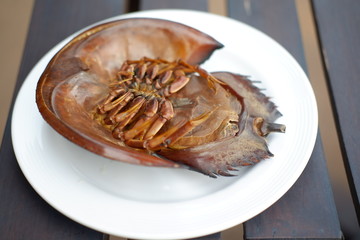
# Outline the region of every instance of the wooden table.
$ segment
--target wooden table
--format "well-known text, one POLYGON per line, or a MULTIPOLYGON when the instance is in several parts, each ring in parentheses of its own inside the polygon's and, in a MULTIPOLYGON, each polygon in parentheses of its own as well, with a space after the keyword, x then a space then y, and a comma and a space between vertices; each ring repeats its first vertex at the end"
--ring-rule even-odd
MULTIPOLYGON (((332 99, 343 152, 353 193, 355 207, 359 212, 360 176, 359 151, 360 141, 358 136, 360 125, 360 93, 360 68, 358 58, 360 54, 360 27, 360 5, 357 1, 313 0, 313 7, 323 53, 330 94, 332 99)), ((277 202, 267 210, 243 224, 245 239, 342 239, 343 236, 340 225, 327 170, 320 133, 318 136, 314 150, 306 169, 292 188, 277 202)), ((31 187, 23 175, 16 161, 11 140, 11 113, 8 118, 0 153, 0 239, 44 239, 48 240, 59 239, 93 240, 108 239, 106 235, 83 226, 67 218, 48 205, 31 187)), ((28 35, 14 94, 14 100, 20 87, 30 70, 44 54, 61 40, 76 31, 99 20, 132 11, 165 8, 177 8, 209 11, 208 0, 183 0, 179 1, 155 0, 140 1, 110 0, 99 1, 93 0, 62 1, 36 0, 28 35)), ((227 7, 228 16, 246 23, 259 29, 272 37, 285 47, 296 59, 305 70, 307 70, 296 9, 295 1, 269 0, 227 0, 227 7)), ((218 233, 198 239, 220 239, 222 234, 218 233)))

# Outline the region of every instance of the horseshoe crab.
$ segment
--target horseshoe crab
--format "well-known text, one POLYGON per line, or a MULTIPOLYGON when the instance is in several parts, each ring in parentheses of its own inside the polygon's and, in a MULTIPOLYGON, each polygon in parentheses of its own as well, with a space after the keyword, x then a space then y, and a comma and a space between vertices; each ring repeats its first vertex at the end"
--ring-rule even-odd
POLYGON ((285 132, 285 125, 273 123, 281 115, 274 104, 245 76, 226 72, 209 73, 198 65, 210 57, 214 51, 224 46, 210 36, 188 26, 170 21, 157 19, 137 18, 120 20, 96 26, 78 35, 62 48, 49 63, 39 80, 36 91, 36 102, 42 116, 54 129, 69 140, 90 151, 111 159, 140 165, 180 168, 189 168, 213 177, 220 175, 229 176, 240 166, 252 165, 266 158, 273 156, 268 148, 265 137, 271 132, 285 132))

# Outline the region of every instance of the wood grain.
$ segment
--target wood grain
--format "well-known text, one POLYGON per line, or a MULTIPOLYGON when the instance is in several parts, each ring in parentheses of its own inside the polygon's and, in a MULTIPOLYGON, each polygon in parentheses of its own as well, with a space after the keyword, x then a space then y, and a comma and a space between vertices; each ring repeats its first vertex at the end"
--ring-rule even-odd
POLYGON ((278 202, 262 213, 245 223, 245 233, 246 239, 338 239, 342 239, 342 235, 335 207, 326 167, 321 146, 320 138, 318 137, 314 151, 308 164, 303 173, 294 185, 278 202))
POLYGON ((207 11, 208 9, 207 0, 195 0, 197 1, 191 0, 180 0, 182 1, 176 0, 142 0, 144 1, 140 1, 139 10, 163 9, 186 9, 202 11, 207 11))
POLYGON ((332 0, 326 1, 313 0, 313 7, 319 35, 321 41, 323 57, 327 74, 327 79, 330 87, 331 99, 333 104, 343 157, 347 168, 347 173, 353 195, 353 200, 357 211, 358 221, 360 221, 360 148, 360 140, 359 136, 360 128, 360 109, 359 105, 360 101, 360 83, 359 79, 360 71, 360 63, 358 59, 360 55, 360 50, 359 46, 360 40, 360 32, 359 28, 360 22, 360 4, 356 1, 336 1, 332 0))

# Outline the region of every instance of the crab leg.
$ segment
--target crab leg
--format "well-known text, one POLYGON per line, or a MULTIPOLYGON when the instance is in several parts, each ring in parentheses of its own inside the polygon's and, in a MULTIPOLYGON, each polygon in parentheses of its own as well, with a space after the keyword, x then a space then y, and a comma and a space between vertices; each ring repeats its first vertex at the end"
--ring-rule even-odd
POLYGON ((138 96, 129 104, 129 108, 122 112, 117 114, 118 115, 114 116, 115 122, 120 122, 128 118, 130 115, 135 114, 138 112, 145 101, 146 100, 144 97, 140 96, 138 96))
POLYGON ((167 100, 163 100, 160 107, 160 111, 155 115, 155 114, 151 117, 148 118, 136 127, 134 127, 130 130, 124 133, 122 137, 126 140, 126 144, 133 147, 144 148, 143 143, 144 145, 144 140, 151 139, 161 129, 163 125, 173 117, 174 113, 173 108, 171 102, 167 100), (144 131, 147 131, 143 139, 132 139, 144 131))
POLYGON ((146 84, 147 84, 151 85, 153 81, 153 80, 157 75, 159 70, 159 66, 156 64, 151 64, 148 68, 146 74, 147 78, 146 76, 146 84))
POLYGON ((180 90, 189 82, 190 78, 185 76, 180 76, 176 78, 169 86, 169 93, 172 94, 178 92, 180 90))
POLYGON ((140 109, 145 101, 147 99, 143 98, 145 97, 139 96, 132 101, 128 109, 125 111, 116 115, 115 117, 115 121, 120 123, 114 128, 113 132, 113 136, 117 138, 121 138, 123 128, 127 125, 140 109))
POLYGON ((153 98, 146 103, 146 106, 143 114, 144 114, 134 125, 131 129, 125 132, 124 131, 123 139, 125 140, 129 140, 134 138, 140 134, 145 130, 151 126, 150 124, 152 124, 156 118, 153 116, 157 113, 159 104, 157 99, 153 98))
POLYGON ((147 70, 147 66, 146 63, 142 63, 138 65, 137 64, 136 74, 137 78, 142 79, 143 79, 147 70))
POLYGON ((116 102, 112 104, 114 105, 113 107, 104 120, 105 123, 108 124, 113 124, 115 123, 115 119, 114 118, 118 112, 120 112, 122 108, 123 108, 134 98, 134 94, 133 94, 129 91, 125 93, 120 97, 113 102, 116 102))
POLYGON ((158 79, 155 83, 155 87, 156 89, 160 89, 161 88, 171 80, 171 78, 173 71, 171 70, 167 70, 169 71, 164 72, 158 79))
POLYGON ((157 115, 158 115, 157 118, 146 133, 144 137, 145 140, 148 139, 152 138, 162 127, 165 123, 167 121, 173 118, 174 114, 174 112, 173 107, 171 102, 167 100, 163 100, 165 101, 162 101, 160 111, 157 115))
POLYGON ((216 78, 210 74, 205 70, 199 66, 198 65, 194 66, 191 65, 182 60, 178 60, 179 64, 180 64, 186 68, 185 70, 187 70, 191 72, 196 72, 201 76, 207 80, 208 87, 215 91, 216 93, 215 84, 216 83, 217 83, 221 85, 226 85, 224 82, 216 78))
POLYGON ((206 121, 215 110, 206 113, 204 113, 193 119, 189 121, 184 124, 178 124, 178 125, 155 137, 147 141, 145 141, 144 145, 147 149, 156 151, 166 147, 171 147, 177 141, 182 137, 188 133, 197 126, 201 124, 206 121))
MULTIPOLYGON (((140 133, 142 135, 144 135, 144 132, 157 120, 157 116, 155 114, 154 116, 145 121, 137 128, 133 128, 129 130, 124 132, 121 137, 122 137, 122 140, 126 141, 126 144, 130 146, 133 146, 133 142, 137 142, 139 141, 144 142, 143 137, 144 136, 140 136, 139 138, 140 133), (134 139, 137 137, 139 139, 134 139), (129 137, 134 137, 132 138, 129 137)), ((141 147, 142 148, 143 148, 142 144, 141 147)))
MULTIPOLYGON (((109 106, 107 108, 112 105, 111 101, 117 97, 124 94, 125 92, 125 90, 123 89, 116 89, 110 92, 110 93, 100 106, 98 108, 99 113, 103 114, 104 113, 106 112, 105 106, 109 106)), ((107 111, 109 111, 108 109, 107 111)))
POLYGON ((124 68, 124 70, 121 70, 118 72, 118 76, 119 80, 124 80, 124 76, 125 78, 125 80, 130 80, 134 75, 134 66, 130 65, 128 65, 121 68, 124 68))
POLYGON ((161 94, 166 97, 170 96, 170 95, 179 91, 180 90, 189 82, 190 78, 185 76, 186 75, 179 75, 172 83, 168 85, 164 88, 162 89, 161 94))
MULTIPOLYGON (((111 102, 109 102, 101 106, 99 109, 101 113, 104 113, 109 111, 116 107, 116 106, 120 104, 126 99, 129 94, 132 94, 129 92, 125 92, 125 93, 113 101, 111 102)), ((120 91, 123 92, 125 91, 120 91)))

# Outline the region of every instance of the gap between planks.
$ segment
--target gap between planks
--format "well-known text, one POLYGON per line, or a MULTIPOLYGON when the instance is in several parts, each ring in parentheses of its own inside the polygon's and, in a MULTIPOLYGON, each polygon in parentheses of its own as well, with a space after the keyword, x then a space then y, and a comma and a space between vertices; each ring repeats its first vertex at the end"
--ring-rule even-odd
POLYGON ((301 30, 305 56, 307 65, 308 75, 316 96, 318 106, 319 120, 319 127, 331 182, 332 188, 342 230, 345 237, 356 234, 357 222, 348 181, 342 156, 335 122, 328 89, 324 67, 324 62, 319 44, 319 37, 316 30, 316 25, 310 0, 296 0, 296 5, 298 13, 298 17, 301 30))
POLYGON ((228 10, 227 4, 227 0, 208 0, 208 11, 211 13, 223 16, 227 16, 228 10))

